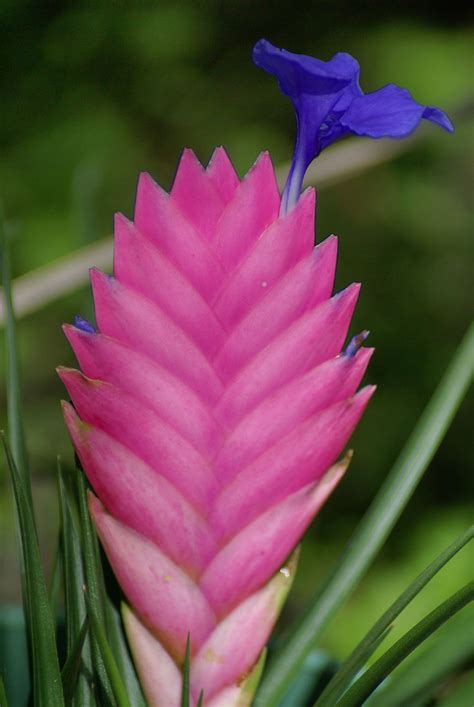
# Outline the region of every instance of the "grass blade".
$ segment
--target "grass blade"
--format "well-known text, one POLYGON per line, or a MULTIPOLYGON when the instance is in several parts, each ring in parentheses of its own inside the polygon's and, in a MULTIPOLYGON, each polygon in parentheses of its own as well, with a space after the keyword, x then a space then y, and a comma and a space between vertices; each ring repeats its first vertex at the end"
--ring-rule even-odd
POLYGON ((439 689, 445 691, 446 686, 455 682, 458 674, 473 661, 474 655, 474 604, 463 609, 439 630, 436 640, 431 640, 418 651, 416 656, 399 667, 371 697, 367 704, 371 707, 397 707, 401 705, 410 705, 429 704, 435 697, 439 689))
POLYGON ((337 704, 341 707, 356 707, 364 702, 382 681, 418 646, 452 616, 474 599, 474 582, 470 582, 446 600, 432 611, 401 638, 364 673, 350 688, 337 704))
POLYGON ((462 677, 444 699, 443 698, 438 701, 437 707, 465 707, 472 701, 472 697, 474 694, 474 670, 471 670, 468 674, 462 677))
POLYGON ((185 656, 184 664, 183 669, 183 682, 181 703, 181 707, 190 707, 190 635, 188 634, 187 638, 185 656))
POLYGON ((0 204, 0 263, 2 278, 6 325, 5 337, 6 345, 6 363, 8 436, 12 454, 19 472, 22 477, 28 502, 32 505, 31 483, 28 468, 28 461, 21 410, 21 395, 14 313, 12 300, 10 266, 9 254, 2 209, 0 204))
POLYGON ((363 667, 367 660, 375 650, 378 638, 384 633, 398 616, 436 574, 474 537, 474 524, 446 549, 431 563, 425 568, 380 618, 374 625, 339 669, 318 699, 315 704, 319 707, 326 707, 337 703, 338 699, 350 685, 354 677, 363 667))
MULTIPOLYGON (((82 653, 89 626, 89 620, 87 616, 84 620, 81 628, 78 634, 61 672, 61 677, 63 686, 64 696, 66 704, 70 704, 74 697, 81 667, 82 653)), ((82 705, 85 703, 78 703, 82 705)))
POLYGON ((21 535, 25 573, 25 585, 30 621, 30 639, 33 668, 33 693, 36 707, 57 707, 64 705, 54 627, 49 605, 46 584, 41 564, 35 523, 31 505, 26 494, 24 481, 17 468, 11 452, 4 437, 2 438, 13 484, 18 522, 21 535))
MULTIPOLYGON (((61 525, 61 536, 63 560, 63 578, 65 602, 65 616, 68 659, 75 652, 81 632, 87 617, 83 588, 84 584, 84 574, 81 553, 79 519, 73 491, 70 485, 58 459, 58 491, 61 525)), ((88 636, 84 635, 83 644, 81 648, 77 679, 74 691, 68 686, 67 701, 78 707, 90 707, 95 704, 90 640, 88 636)))
POLYGON ((59 540, 55 553, 53 567, 48 589, 48 600, 55 630, 56 631, 59 608, 61 584, 62 566, 62 554, 59 540))
POLYGON ((291 631, 284 645, 270 663, 255 702, 260 707, 276 707, 321 633, 332 616, 354 589, 383 545, 413 493, 441 442, 471 383, 474 357, 474 326, 470 325, 452 361, 382 487, 358 526, 338 561, 332 573, 314 597, 307 612, 291 631))
MULTIPOLYGON (((97 675, 100 686, 107 701, 113 705, 115 703, 114 694, 105 662, 105 657, 99 645, 97 626, 103 631, 102 627, 105 626, 105 599, 103 587, 103 577, 95 531, 88 511, 85 479, 82 471, 77 471, 77 482, 82 551, 84 563, 85 584, 86 590, 85 594, 88 614, 90 618, 92 631, 92 655, 94 671, 97 675)), ((107 644, 107 636, 104 632, 104 639, 107 644)))
POLYGON ((120 614, 110 599, 107 598, 106 603, 107 624, 109 631, 109 643, 120 672, 124 679, 129 697, 134 707, 146 707, 146 703, 141 689, 125 638, 120 614))
POLYGON ((203 690, 201 690, 201 691, 198 698, 197 707, 202 707, 203 703, 203 690))
POLYGON ((129 701, 126 689, 122 679, 113 655, 108 644, 105 632, 102 625, 98 619, 97 614, 92 608, 88 593, 86 593, 86 600, 91 626, 92 632, 99 647, 113 693, 118 707, 133 707, 129 701))
MULTIPOLYGON (((31 485, 21 408, 21 399, 20 380, 17 349, 15 320, 12 295, 9 253, 2 208, 0 203, 0 266, 5 316, 6 372, 6 393, 7 403, 8 437, 13 457, 22 480, 26 498, 30 507, 31 515, 34 521, 34 511, 32 499, 31 485)), ((26 576, 23 542, 18 519, 16 525, 16 537, 19 550, 18 555, 23 606, 23 610, 28 640, 28 655, 31 666, 32 682, 34 683, 36 666, 32 660, 31 647, 29 643, 32 633, 26 576)), ((41 678, 36 675, 36 683, 41 678)))
POLYGON ((4 684, 3 678, 1 674, 0 675, 0 707, 8 707, 8 702, 4 684))

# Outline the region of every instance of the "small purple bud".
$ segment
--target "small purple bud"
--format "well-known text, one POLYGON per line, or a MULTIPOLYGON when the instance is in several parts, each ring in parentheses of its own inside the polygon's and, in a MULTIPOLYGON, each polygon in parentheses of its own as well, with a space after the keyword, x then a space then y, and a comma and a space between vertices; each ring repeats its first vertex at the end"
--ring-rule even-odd
POLYGON ((352 358, 357 352, 369 335, 371 333, 367 330, 365 330, 360 333, 352 338, 350 342, 346 348, 343 352, 344 356, 352 358))
POLYGON ((83 331, 89 333, 96 333, 96 328, 89 322, 85 319, 80 316, 81 315, 76 315, 74 319, 74 326, 83 331))

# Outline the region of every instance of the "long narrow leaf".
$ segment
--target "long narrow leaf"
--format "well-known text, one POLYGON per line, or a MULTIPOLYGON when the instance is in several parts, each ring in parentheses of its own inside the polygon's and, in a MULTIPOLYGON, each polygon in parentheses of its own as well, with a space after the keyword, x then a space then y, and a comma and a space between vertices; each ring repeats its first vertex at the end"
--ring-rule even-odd
POLYGON ((474 694, 474 670, 471 670, 467 675, 462 677, 455 685, 454 687, 444 699, 439 700, 437 707, 465 707, 471 702, 472 704, 472 697, 474 694))
POLYGON ((446 600, 432 611, 401 638, 362 675, 343 696, 337 704, 341 707, 356 707, 364 702, 382 681, 414 650, 429 636, 433 633, 452 616, 474 599, 474 582, 470 582, 446 600))
POLYGON ((182 690, 181 707, 190 707, 190 637, 188 633, 186 644, 186 649, 183 670, 183 681, 182 690))
MULTIPOLYGON (((65 609, 66 636, 68 656, 68 662, 76 652, 87 616, 83 588, 85 582, 81 555, 80 530, 78 515, 73 492, 58 459, 58 491, 61 525, 61 538, 62 544, 65 609)), ((76 707, 92 707, 95 703, 94 694, 90 639, 84 633, 79 660, 77 678, 75 686, 68 684, 65 696, 67 703, 72 703, 76 707)), ((63 671, 63 684, 64 680, 64 666, 63 671)))
POLYGON ((97 541, 95 531, 88 511, 85 481, 82 471, 77 476, 77 481, 82 548, 83 554, 87 604, 87 608, 93 630, 92 653, 94 670, 97 675, 101 688, 106 698, 113 705, 115 701, 103 652, 98 643, 97 631, 93 629, 95 625, 101 628, 105 625, 105 599, 103 591, 103 584, 102 569, 97 550, 97 541))
POLYGON ((474 536, 474 524, 446 549, 431 563, 425 568, 378 620, 339 669, 316 702, 317 707, 326 707, 337 703, 338 699, 350 685, 354 677, 364 665, 375 649, 377 640, 405 608, 427 584, 474 536))
POLYGON ((363 517, 329 577, 314 597, 306 613, 290 632, 287 640, 270 664, 256 699, 256 705, 267 707, 276 706, 330 619, 355 588, 383 545, 412 495, 442 440, 471 383, 474 355, 474 326, 470 326, 452 361, 380 491, 363 517))
POLYGON ((28 469, 28 463, 21 409, 20 376, 19 372, 14 313, 12 300, 10 266, 8 247, 3 216, 3 211, 0 204, 0 261, 3 289, 3 293, 6 321, 5 342, 6 340, 7 396, 8 437, 14 460, 24 483, 25 491, 28 501, 32 506, 31 484, 28 469))
POLYGON ((0 675, 0 707, 8 707, 8 701, 5 689, 3 678, 1 674, 0 675))
POLYGON ((21 535, 24 559, 27 601, 29 605, 31 649, 33 665, 33 690, 36 707, 59 707, 64 704, 55 636, 54 626, 49 605, 46 584, 41 564, 35 523, 23 480, 18 470, 6 440, 2 434, 5 451, 14 489, 17 516, 21 535))
MULTIPOLYGON (((82 653, 89 626, 89 621, 87 615, 73 645, 69 653, 61 672, 61 676, 63 685, 64 697, 66 704, 70 704, 73 700, 75 694, 81 667, 82 653)), ((83 702, 78 704, 84 705, 86 703, 83 702)))
POLYGON ((118 707, 133 707, 129 701, 126 689, 109 645, 102 625, 98 619, 96 612, 92 609, 87 592, 86 599, 92 631, 100 650, 104 665, 107 671, 108 678, 118 707))
POLYGON ((62 555, 59 541, 55 553, 53 567, 48 589, 48 600, 55 630, 56 630, 59 609, 61 585, 62 563, 62 555))
POLYGON ((134 707, 147 707, 127 645, 119 612, 113 604, 111 600, 107 598, 106 603, 107 624, 109 631, 109 641, 111 649, 121 674, 127 687, 127 692, 130 700, 134 707))
MULTIPOLYGON (((21 397, 16 335, 15 318, 12 298, 9 253, 2 208, 0 203, 0 263, 1 279, 3 286, 3 298, 5 314, 6 374, 6 387, 8 430, 8 439, 16 465, 23 482, 26 498, 30 506, 32 517, 34 513, 26 447, 21 408, 21 397)), ((18 520, 16 520, 16 537, 19 550, 18 554, 24 617, 29 641, 32 634, 28 593, 26 584, 25 553, 18 520)), ((35 675, 38 666, 32 661, 30 644, 28 642, 28 652, 33 684, 39 680, 41 676, 35 675)))
POLYGON ((428 704, 435 696, 437 690, 455 678, 458 672, 474 660, 474 605, 470 604, 461 611, 439 630, 435 640, 430 641, 417 651, 417 655, 399 667, 371 697, 367 704, 371 707, 398 707, 402 705, 428 704))

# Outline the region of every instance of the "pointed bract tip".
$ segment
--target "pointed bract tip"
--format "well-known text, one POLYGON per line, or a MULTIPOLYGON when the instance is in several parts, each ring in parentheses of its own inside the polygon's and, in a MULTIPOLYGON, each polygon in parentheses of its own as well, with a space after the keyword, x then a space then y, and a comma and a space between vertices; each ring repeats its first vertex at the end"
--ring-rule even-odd
POLYGON ((138 179, 137 192, 137 200, 135 206, 136 211, 139 198, 147 200, 152 195, 167 199, 169 196, 168 192, 159 185, 148 172, 141 172, 138 179))
POLYGON ((363 406, 367 405, 367 404, 375 392, 378 386, 372 384, 365 386, 354 396, 352 400, 360 402, 363 406))
POLYGON ((61 399, 60 402, 66 424, 70 423, 73 424, 78 417, 75 411, 74 407, 71 402, 61 399))
POLYGON ((260 152, 255 161, 244 176, 242 182, 249 180, 252 175, 259 172, 261 170, 270 170, 274 175, 274 168, 272 160, 268 150, 265 150, 260 152))
POLYGON ((133 222, 129 219, 122 213, 117 211, 114 215, 114 226, 115 228, 120 227, 125 227, 129 228, 133 227, 133 222))
POLYGON ((348 300, 348 302, 356 302, 358 298, 362 285, 358 282, 354 282, 349 285, 343 289, 333 295, 332 300, 335 304, 340 300, 348 300))
POLYGON ((223 160, 226 162, 231 163, 230 158, 224 146, 219 144, 213 151, 206 168, 208 170, 212 169, 213 165, 219 160, 223 160))
POLYGON ((95 523, 98 523, 99 516, 105 516, 107 513, 105 507, 96 495, 91 491, 87 489, 87 502, 90 513, 95 523))
POLYGON ((59 378, 64 382, 70 379, 75 377, 82 376, 82 373, 78 370, 74 368, 65 366, 57 366, 55 370, 59 378))
POLYGON ((75 444, 87 430, 92 429, 92 426, 82 420, 77 413, 72 403, 62 400, 61 401, 61 405, 62 407, 64 420, 72 439, 75 444))

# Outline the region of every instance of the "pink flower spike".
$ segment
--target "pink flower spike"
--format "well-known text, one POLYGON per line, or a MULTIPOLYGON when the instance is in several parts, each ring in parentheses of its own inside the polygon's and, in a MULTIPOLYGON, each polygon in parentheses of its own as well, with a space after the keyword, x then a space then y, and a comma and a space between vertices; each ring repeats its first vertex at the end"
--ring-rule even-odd
POLYGON ((183 152, 170 195, 161 189, 148 174, 140 176, 134 222, 115 216, 114 276, 91 270, 97 328, 79 317, 64 329, 82 370, 58 368, 72 403, 64 403, 64 417, 73 443, 90 484, 89 509, 100 540, 125 597, 124 622, 137 670, 149 707, 180 707, 183 663, 188 634, 191 647, 191 706, 195 707, 202 689, 206 707, 250 707, 264 663, 266 644, 293 579, 296 563, 295 547, 344 474, 351 457, 343 452, 376 387, 370 385, 358 390, 373 351, 363 346, 368 331, 346 341, 361 286, 353 284, 333 296, 338 241, 333 235, 315 246, 315 190, 307 189, 293 208, 280 217, 280 197, 270 157, 264 152, 241 181, 223 148, 217 148, 205 169, 190 149, 183 152))

